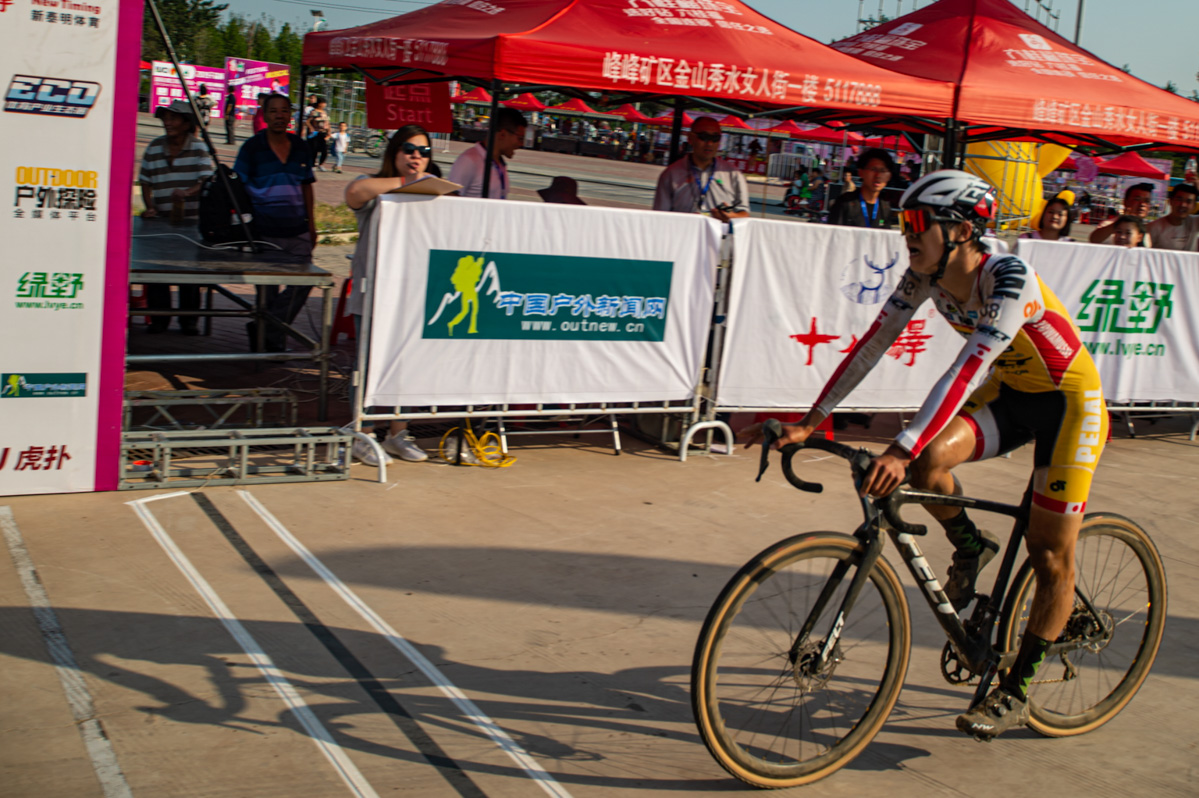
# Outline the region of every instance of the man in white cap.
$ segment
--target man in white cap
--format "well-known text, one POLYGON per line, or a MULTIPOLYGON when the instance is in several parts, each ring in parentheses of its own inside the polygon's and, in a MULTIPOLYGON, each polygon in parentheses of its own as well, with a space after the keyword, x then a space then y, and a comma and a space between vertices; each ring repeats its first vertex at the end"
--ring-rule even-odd
MULTIPOLYGON (((170 218, 173 223, 194 222, 198 215, 199 195, 203 181, 213 172, 211 157, 202 143, 195 136, 197 121, 190 106, 185 100, 177 99, 169 105, 157 108, 155 114, 162 122, 166 134, 151 141, 144 152, 139 177, 145 209, 142 215, 147 218, 170 218)), ((146 288, 149 309, 171 309, 170 286, 153 284, 146 288)), ((200 306, 200 285, 180 285, 178 289, 180 310, 198 310, 200 306)), ((194 335, 198 333, 197 316, 179 316, 179 323, 183 334, 194 335)), ((169 327, 170 316, 152 316, 148 332, 161 333, 169 327)))

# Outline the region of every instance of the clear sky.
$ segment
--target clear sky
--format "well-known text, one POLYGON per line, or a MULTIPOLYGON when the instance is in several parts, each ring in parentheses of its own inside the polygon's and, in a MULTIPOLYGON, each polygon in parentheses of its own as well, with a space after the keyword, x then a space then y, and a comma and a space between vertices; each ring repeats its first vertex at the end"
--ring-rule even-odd
MULTIPOLYGON (((1161 87, 1171 79, 1185 96, 1199 88, 1199 8, 1193 0, 1039 0, 1042 5, 1061 15, 1057 23, 1047 22, 1043 10, 1036 17, 1071 41, 1074 37, 1076 12, 1081 1, 1083 8, 1081 46, 1117 67, 1129 64, 1134 75, 1161 87)), ((859 5, 864 16, 877 16, 880 8, 892 18, 930 4, 929 0, 745 0, 749 6, 789 27, 824 43, 856 32, 859 5)), ((226 0, 230 11, 253 18, 265 15, 303 30, 310 30, 313 8, 322 9, 331 29, 351 27, 402 14, 433 3, 423 0, 238 0, 226 0)), ((1034 13, 1038 0, 1014 0, 1016 6, 1034 13)), ((501 6, 503 0, 491 0, 501 6)))

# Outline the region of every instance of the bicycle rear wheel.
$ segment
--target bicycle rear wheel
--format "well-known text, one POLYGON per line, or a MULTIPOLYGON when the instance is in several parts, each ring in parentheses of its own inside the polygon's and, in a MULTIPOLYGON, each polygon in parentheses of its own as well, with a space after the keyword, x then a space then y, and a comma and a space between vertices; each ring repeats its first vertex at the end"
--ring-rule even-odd
MULTIPOLYGON (((1085 518, 1075 550, 1076 586, 1091 602, 1104 624, 1112 629, 1110 636, 1045 661, 1029 689, 1030 726, 1043 735, 1057 737, 1084 734, 1108 722, 1127 705, 1147 677, 1161 642, 1166 614, 1166 579, 1161 557, 1146 532, 1130 520, 1114 514, 1094 513, 1085 518)), ((1028 619, 1036 580, 1029 564, 1025 563, 1013 583, 1012 602, 1004 617, 999 639, 1011 650, 1020 644, 1028 619)), ((1076 596, 1076 605, 1062 638, 1094 635, 1097 630, 1095 619, 1076 596)))
POLYGON ((365 154, 369 157, 379 157, 384 151, 388 143, 387 137, 383 135, 368 136, 365 140, 364 147, 365 154))
POLYGON ((711 754, 730 774, 756 787, 779 788, 801 785, 828 776, 852 760, 875 736, 899 697, 907 667, 911 643, 910 617, 902 586, 892 567, 880 556, 842 628, 840 639, 827 665, 819 666, 820 656, 861 555, 858 539, 834 533, 811 533, 783 540, 756 556, 730 580, 709 613, 698 639, 692 667, 692 704, 700 734, 711 754), (838 566, 849 568, 823 604, 819 601, 838 566), (805 639, 796 639, 808 620, 816 621, 805 639))

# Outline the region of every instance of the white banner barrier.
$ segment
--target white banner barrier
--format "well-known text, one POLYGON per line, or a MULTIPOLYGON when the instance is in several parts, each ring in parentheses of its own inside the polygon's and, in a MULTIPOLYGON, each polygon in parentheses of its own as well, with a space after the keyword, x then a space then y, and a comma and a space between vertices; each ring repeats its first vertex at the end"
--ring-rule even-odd
MULTIPOLYGON (((734 221, 734 265, 729 298, 727 335, 718 381, 716 404, 722 408, 808 408, 856 341, 868 329, 908 266, 907 251, 899 232, 747 219, 734 221)), ((875 370, 847 398, 842 407, 869 410, 918 408, 962 347, 964 341, 930 305, 920 310, 875 370)))
POLYGON ((697 384, 710 324, 721 226, 709 218, 693 215, 492 200, 386 196, 377 213, 377 264, 374 294, 364 406, 412 406, 534 403, 647 402, 690 400, 697 384))
POLYGON ((1090 350, 1100 372, 1106 399, 1112 402, 1199 401, 1199 321, 1190 298, 1199 298, 1199 254, 1150 249, 1129 249, 1112 246, 1021 240, 1015 253, 1026 260, 1067 307, 1079 327, 1083 343, 1090 350))

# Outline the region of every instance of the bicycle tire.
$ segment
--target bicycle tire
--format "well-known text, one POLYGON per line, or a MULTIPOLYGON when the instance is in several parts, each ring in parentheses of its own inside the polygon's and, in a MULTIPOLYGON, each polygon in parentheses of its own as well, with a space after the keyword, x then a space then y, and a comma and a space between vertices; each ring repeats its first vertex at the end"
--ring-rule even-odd
POLYGON ((382 135, 374 135, 366 138, 363 146, 365 154, 369 157, 379 157, 384 151, 388 143, 387 137, 382 135))
POLYGON ((911 624, 904 590, 892 566, 880 556, 842 629, 837 662, 822 673, 799 673, 804 649, 813 654, 821 648, 852 576, 861 545, 857 538, 830 532, 797 535, 772 545, 748 562, 726 585, 707 616, 698 639, 692 665, 692 705, 700 735, 713 757, 730 775, 759 788, 787 788, 825 778, 854 759, 876 735, 898 699, 907 670, 911 645, 911 624), (810 611, 802 602, 816 600, 836 564, 847 561, 852 565, 813 628, 812 641, 800 648, 799 664, 790 655, 791 644, 810 611), (805 732, 815 736, 809 743, 802 739, 805 732))
MULTIPOLYGON (((1043 735, 1053 737, 1073 736, 1091 731, 1110 721, 1128 704, 1146 679, 1161 643, 1166 615, 1166 577, 1161 557, 1147 533, 1130 519, 1111 513, 1091 513, 1085 517, 1074 556, 1077 586, 1101 614, 1114 623, 1113 636, 1102 644, 1083 647, 1042 663, 1029 689, 1030 727, 1043 735)), ((1027 621, 1036 578, 1027 560, 1018 572, 998 635, 1009 651, 1019 646, 1027 621)), ((1087 618, 1076 599, 1077 614, 1070 620, 1080 626, 1074 633, 1081 633, 1087 618)), ((1072 633, 1069 623, 1065 635, 1072 633)))

